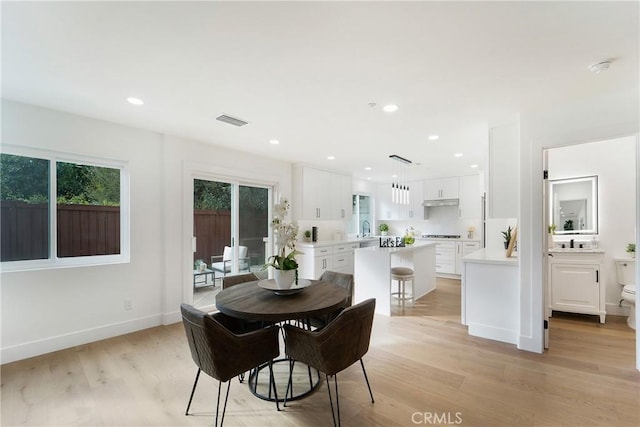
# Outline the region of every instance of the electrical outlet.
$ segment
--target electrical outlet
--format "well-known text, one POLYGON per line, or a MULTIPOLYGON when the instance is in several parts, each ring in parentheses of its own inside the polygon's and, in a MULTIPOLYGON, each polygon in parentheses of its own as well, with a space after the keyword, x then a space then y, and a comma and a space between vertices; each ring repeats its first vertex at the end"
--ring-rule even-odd
POLYGON ((124 309, 128 311, 133 309, 133 302, 131 298, 126 298, 124 301, 124 309))

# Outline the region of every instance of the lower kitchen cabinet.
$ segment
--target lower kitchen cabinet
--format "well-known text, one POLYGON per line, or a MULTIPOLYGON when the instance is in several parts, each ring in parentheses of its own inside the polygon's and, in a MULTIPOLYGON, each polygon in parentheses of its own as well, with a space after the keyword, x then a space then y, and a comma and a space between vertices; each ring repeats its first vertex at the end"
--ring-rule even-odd
POLYGON ((549 285, 548 296, 550 316, 553 310, 557 311, 586 314, 600 315, 600 323, 605 323, 606 310, 605 305, 605 289, 602 265, 603 253, 565 252, 551 251, 549 266, 549 285))
POLYGON ((454 278, 462 273, 462 263, 461 258, 480 248, 480 241, 475 241, 445 240, 447 241, 436 241, 436 273, 441 275, 444 277, 450 277, 454 278))
POLYGON ((304 253, 296 256, 299 266, 299 278, 310 279, 319 279, 322 274, 328 270, 346 273, 353 274, 353 258, 354 250, 359 247, 359 242, 347 242, 341 244, 317 246, 311 245, 298 245, 298 250, 304 253))
POLYGON ((456 242, 456 274, 462 274, 462 260, 461 258, 471 253, 480 249, 480 241, 462 241, 460 242, 456 242))

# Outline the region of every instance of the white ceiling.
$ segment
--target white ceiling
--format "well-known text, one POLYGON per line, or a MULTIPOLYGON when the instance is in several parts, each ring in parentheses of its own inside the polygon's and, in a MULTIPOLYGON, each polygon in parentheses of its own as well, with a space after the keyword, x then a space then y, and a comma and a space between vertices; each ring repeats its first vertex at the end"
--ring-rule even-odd
POLYGON ((387 157, 393 153, 422 164, 411 168, 411 176, 442 176, 474 173, 469 164, 484 166, 488 124, 507 120, 524 111, 536 111, 613 91, 638 90, 638 3, 550 2, 104 2, 2 2, 2 94, 5 98, 197 140, 262 155, 353 173, 355 177, 386 181, 397 164, 387 157), (605 58, 615 59, 609 71, 597 75, 588 71, 587 66, 605 58), (249 125, 239 128, 214 120, 223 113, 249 121, 249 125), (144 99, 145 105, 137 108, 124 101, 129 95, 144 99), (392 114, 380 110, 385 103, 399 104, 400 110, 392 114), (438 141, 427 141, 429 134, 441 135, 438 141), (267 142, 275 138, 282 142, 275 147, 267 142))

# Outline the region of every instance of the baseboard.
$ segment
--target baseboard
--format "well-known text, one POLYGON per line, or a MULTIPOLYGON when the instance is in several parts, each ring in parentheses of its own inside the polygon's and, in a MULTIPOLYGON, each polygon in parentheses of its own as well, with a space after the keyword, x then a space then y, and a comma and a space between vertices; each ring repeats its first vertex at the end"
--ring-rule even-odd
POLYGON ((605 306, 606 314, 608 315, 629 316, 629 307, 626 302, 625 304, 624 301, 622 306, 617 305, 619 304, 611 303, 606 303, 606 308, 605 306))
POLYGON ((491 326, 470 322, 468 322, 468 331, 469 335, 480 337, 517 345, 518 337, 517 331, 491 326))
POLYGON ((114 323, 96 328, 83 330, 39 340, 23 343, 16 345, 2 348, 0 351, 0 364, 8 363, 68 348, 93 342, 161 325, 163 320, 161 314, 134 319, 123 322, 114 323))

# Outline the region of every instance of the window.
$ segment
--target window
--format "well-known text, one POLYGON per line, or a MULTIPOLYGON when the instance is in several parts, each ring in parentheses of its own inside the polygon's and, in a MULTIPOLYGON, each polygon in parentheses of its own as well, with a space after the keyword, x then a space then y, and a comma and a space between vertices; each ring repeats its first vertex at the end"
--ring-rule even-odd
POLYGON ((55 153, 38 152, 32 153, 0 153, 0 216, 1 236, 0 260, 3 270, 16 270, 78 265, 101 264, 129 262, 128 226, 128 174, 126 163, 66 156, 62 158, 55 153))

